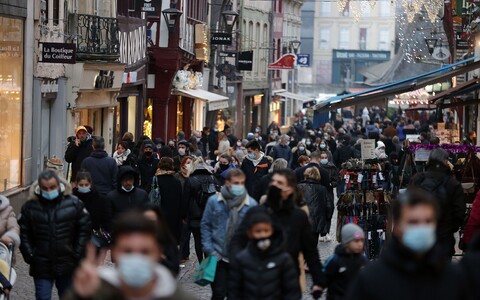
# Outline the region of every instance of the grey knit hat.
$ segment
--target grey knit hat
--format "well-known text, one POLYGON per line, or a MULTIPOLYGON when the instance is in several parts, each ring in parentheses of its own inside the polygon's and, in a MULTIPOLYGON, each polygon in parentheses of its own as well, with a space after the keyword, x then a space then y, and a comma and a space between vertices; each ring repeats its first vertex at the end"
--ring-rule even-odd
POLYGON ((351 223, 343 226, 341 230, 341 243, 344 245, 354 240, 359 239, 364 239, 365 235, 364 236, 364 231, 358 225, 351 223))

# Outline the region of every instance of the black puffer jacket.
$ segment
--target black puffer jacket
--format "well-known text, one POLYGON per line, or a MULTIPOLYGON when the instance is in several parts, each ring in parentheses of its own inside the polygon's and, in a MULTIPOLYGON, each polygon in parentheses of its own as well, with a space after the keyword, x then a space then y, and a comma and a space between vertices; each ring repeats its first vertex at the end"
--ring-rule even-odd
POLYGON ((97 191, 93 189, 87 193, 79 193, 77 188, 73 189, 73 194, 77 197, 84 203, 85 207, 89 213, 91 221, 92 229, 97 230, 102 228, 110 232, 108 221, 109 216, 108 213, 108 204, 105 196, 100 195, 97 191))
POLYGON ((45 200, 33 191, 39 190, 37 182, 31 188, 29 199, 22 207, 19 223, 21 230, 21 241, 20 250, 26 263, 30 265, 30 275, 36 278, 53 279, 59 276, 70 276, 84 254, 84 249, 91 235, 90 219, 83 203, 76 197, 71 194, 71 189, 67 186, 62 196, 54 200, 45 200))
POLYGON ((151 158, 147 159, 147 158, 143 156, 138 160, 138 164, 137 164, 140 177, 140 185, 139 187, 148 193, 150 192, 152 183, 153 176, 155 175, 159 163, 159 159, 155 157, 152 156, 151 158))
POLYGON ((92 145, 93 142, 91 138, 80 144, 80 146, 76 147, 75 141, 70 142, 65 153, 65 161, 72 164, 72 171, 71 176, 73 182, 76 178, 76 173, 80 170, 82 162, 85 158, 89 157, 93 150, 92 145))
POLYGON ((202 166, 198 168, 192 173, 190 175, 185 182, 183 195, 184 199, 184 205, 188 205, 188 217, 189 225, 193 227, 200 227, 200 222, 202 218, 206 203, 202 203, 201 199, 199 199, 200 191, 202 190, 202 186, 207 186, 212 184, 216 186, 219 191, 218 183, 214 175, 209 171, 202 166))
POLYGON ((323 236, 329 232, 324 232, 326 228, 327 221, 331 218, 331 214, 333 214, 333 203, 327 200, 327 191, 325 187, 320 184, 320 182, 312 180, 306 180, 301 182, 298 186, 299 190, 303 192, 304 199, 308 205, 312 227, 313 232, 322 234, 323 236))
POLYGON ((354 149, 349 143, 345 142, 344 142, 337 148, 333 155, 333 157, 334 163, 338 169, 340 169, 342 164, 348 160, 355 157, 355 153, 354 149))
POLYGON ((251 240, 247 247, 236 256, 236 264, 232 265, 229 275, 229 295, 228 299, 237 300, 247 299, 252 300, 296 300, 301 299, 301 294, 298 277, 293 261, 289 254, 285 251, 284 238, 281 228, 276 228, 275 232, 271 239, 272 244, 268 250, 264 252, 260 251, 251 240))

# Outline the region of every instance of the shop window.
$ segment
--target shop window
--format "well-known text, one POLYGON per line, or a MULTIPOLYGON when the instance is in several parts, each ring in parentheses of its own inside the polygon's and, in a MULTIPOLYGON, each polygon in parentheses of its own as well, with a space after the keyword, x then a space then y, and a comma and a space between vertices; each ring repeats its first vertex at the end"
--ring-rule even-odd
POLYGON ((19 19, 0 17, 0 45, 4 50, 0 54, 0 143, 2 151, 0 155, 0 191, 2 192, 20 185, 21 172, 22 166, 21 152, 22 138, 22 102, 23 96, 22 92, 23 88, 23 21, 19 19))
POLYGON ((134 134, 134 140, 136 140, 135 134, 136 132, 136 111, 137 97, 135 96, 129 96, 127 102, 128 100, 128 131, 134 134))
POLYGON ((152 139, 152 131, 153 111, 153 100, 152 98, 148 98, 146 102, 146 105, 144 109, 144 117, 143 134, 148 136, 152 139))
POLYGON ((183 98, 179 96, 177 102, 177 113, 176 132, 183 131, 183 98))

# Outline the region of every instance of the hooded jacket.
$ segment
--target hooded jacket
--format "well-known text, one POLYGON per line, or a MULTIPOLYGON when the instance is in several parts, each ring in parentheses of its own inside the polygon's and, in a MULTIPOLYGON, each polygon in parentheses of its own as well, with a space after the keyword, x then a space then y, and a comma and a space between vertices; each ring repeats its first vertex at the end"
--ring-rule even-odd
POLYGON ((71 187, 66 183, 61 183, 61 193, 59 197, 53 200, 47 200, 40 196, 40 187, 36 181, 31 187, 29 193, 29 199, 22 207, 19 220, 21 241, 20 250, 26 263, 30 265, 30 275, 35 278, 48 279, 53 279, 59 276, 70 276, 83 255, 85 247, 91 235, 90 219, 83 203, 76 197, 71 194, 71 187))
POLYGON ((115 189, 117 182, 117 175, 118 169, 116 161, 111 157, 103 150, 94 150, 89 157, 88 157, 82 162, 81 169, 84 169, 89 172, 92 178, 93 183, 96 189, 100 194, 105 195, 111 191, 115 189))
POLYGON ((362 267, 367 264, 368 260, 363 254, 356 254, 348 253, 343 245, 338 245, 335 250, 334 254, 328 258, 323 267, 323 270, 326 276, 327 286, 328 289, 327 300, 334 300, 343 299, 350 284, 362 267))
POLYGON ((296 279, 298 275, 296 271, 294 262, 285 249, 285 240, 281 228, 277 227, 271 239, 271 246, 264 252, 259 250, 253 241, 249 242, 247 248, 236 255, 236 264, 232 265, 229 275, 229 299, 236 300, 248 299, 251 300, 296 300, 301 299, 301 292, 299 284, 299 280, 296 279))
POLYGON ((312 180, 303 180, 298 186, 299 190, 303 191, 304 199, 308 205, 312 227, 313 232, 318 233, 325 235, 329 232, 325 232, 327 227, 326 224, 330 220, 333 213, 334 208, 332 203, 327 199, 327 191, 325 187, 320 184, 320 182, 312 180))
POLYGON ((119 169, 118 176, 118 180, 119 184, 117 189, 110 192, 107 196, 108 209, 108 213, 111 217, 107 220, 113 221, 117 215, 128 211, 134 209, 141 209, 149 202, 148 198, 148 194, 143 190, 134 186, 133 190, 129 192, 124 191, 121 184, 122 178, 128 174, 133 175, 136 182, 138 178, 138 174, 132 167, 128 166, 124 166, 119 169))
POLYGON ((93 140, 89 138, 78 146, 76 146, 75 141, 70 142, 65 153, 65 161, 72 164, 72 171, 71 176, 73 182, 76 178, 76 174, 81 168, 83 160, 90 156, 93 150, 92 146, 93 140))
POLYGON ((152 183, 152 180, 155 175, 159 163, 159 159, 157 157, 153 156, 151 158, 147 158, 143 155, 139 157, 138 164, 138 169, 140 177, 140 185, 139 187, 148 193, 150 192, 152 183))
MULTIPOLYGON (((99 270, 99 275, 101 279, 101 283, 99 288, 93 297, 89 298, 81 298, 74 293, 73 290, 68 291, 62 299, 67 300, 130 300, 120 289, 120 277, 118 272, 115 268, 109 267, 101 267, 99 270)), ((157 283, 152 293, 148 298, 152 300, 190 300, 197 299, 180 289, 175 279, 165 267, 160 265, 155 265, 155 274, 157 277, 157 283)))
POLYGON ((466 294, 466 285, 459 267, 446 262, 438 256, 438 250, 443 251, 436 247, 419 259, 410 251, 400 244, 400 242, 394 237, 386 246, 379 260, 371 263, 361 270, 350 286, 345 300, 381 300, 386 299, 393 300, 416 299, 456 300, 467 299, 466 294))
POLYGON ((265 157, 262 152, 260 158, 252 160, 247 155, 244 159, 241 166, 241 170, 246 174, 246 180, 245 185, 247 189, 249 195, 255 195, 255 189, 258 184, 263 176, 267 174, 270 168, 271 164, 265 157))

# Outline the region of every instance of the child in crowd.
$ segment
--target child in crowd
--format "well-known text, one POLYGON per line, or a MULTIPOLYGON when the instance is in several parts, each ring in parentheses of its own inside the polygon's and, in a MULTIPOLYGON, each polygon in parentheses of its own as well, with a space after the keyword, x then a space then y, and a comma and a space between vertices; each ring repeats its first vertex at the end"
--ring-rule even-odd
POLYGON ((275 300, 285 300, 289 299, 296 300, 301 299, 301 293, 297 273, 292 259, 288 253, 284 250, 284 239, 281 229, 274 228, 270 216, 264 213, 258 213, 250 217, 248 233, 249 242, 247 247, 236 256, 232 266, 229 280, 228 299, 275 300))
POLYGON ((365 241, 364 231, 358 226, 354 224, 345 224, 341 230, 341 244, 336 247, 334 255, 330 256, 324 265, 324 271, 327 281, 327 300, 343 299, 347 291, 349 285, 354 277, 358 272, 368 261, 364 254, 364 239, 365 241))

